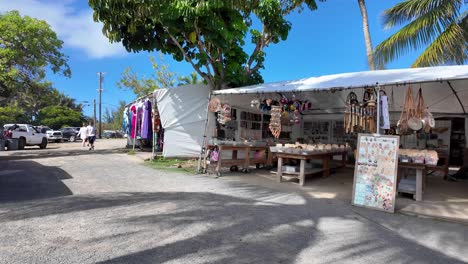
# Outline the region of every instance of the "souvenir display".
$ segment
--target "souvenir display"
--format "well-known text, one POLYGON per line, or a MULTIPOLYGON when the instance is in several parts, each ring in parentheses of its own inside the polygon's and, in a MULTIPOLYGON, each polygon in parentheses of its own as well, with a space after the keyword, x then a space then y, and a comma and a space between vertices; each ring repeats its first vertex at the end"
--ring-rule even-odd
POLYGON ((399 120, 397 124, 398 132, 398 134, 403 135, 411 134, 413 132, 410 130, 420 129, 422 126, 420 120, 419 120, 415 117, 416 113, 415 114, 416 111, 414 107, 414 101, 411 88, 410 89, 410 85, 407 90, 403 107, 399 120))
POLYGON ((408 149, 400 149, 398 153, 400 162, 409 163, 427 164, 430 165, 437 165, 438 159, 438 155, 436 151, 432 150, 428 150, 408 149))
POLYGON ((297 142, 294 144, 283 144, 285 145, 279 144, 270 147, 270 151, 275 152, 289 153, 294 154, 309 155, 314 153, 325 152, 334 152, 347 151, 351 150, 350 145, 348 144, 324 144, 320 143, 316 144, 301 144, 297 142))
POLYGON ((271 112, 271 116, 270 121, 269 128, 271 132, 275 138, 279 138, 281 131, 281 106, 272 106, 271 112))
POLYGON ((425 103, 424 100, 422 93, 422 89, 420 88, 418 93, 418 97, 416 109, 416 115, 421 121, 423 127, 421 128, 425 131, 423 132, 429 133, 431 129, 435 126, 435 121, 432 115, 429 111, 428 108, 425 103))
POLYGON ((376 102, 375 89, 367 89, 364 94, 362 103, 359 102, 355 93, 353 92, 349 93, 346 102, 346 109, 344 115, 344 119, 345 133, 349 134, 352 133, 377 133, 376 122, 376 109, 377 105, 376 102))
POLYGON ((358 138, 358 145, 356 153, 356 159, 353 189, 352 204, 359 206, 367 207, 389 212, 394 212, 395 202, 398 158, 397 156, 399 144, 399 137, 393 136, 377 136, 361 134, 358 138))
POLYGON ((350 92, 348 95, 346 102, 347 107, 346 108, 344 116, 345 132, 348 133, 353 133, 354 131, 354 127, 356 124, 356 120, 355 116, 357 108, 358 102, 356 94, 354 92, 350 92))
POLYGON ((389 130, 390 128, 390 117, 389 108, 388 99, 387 95, 385 91, 381 90, 380 93, 380 123, 381 129, 389 130))
POLYGON ((212 97, 209 103, 209 110, 212 112, 216 112, 220 111, 221 107, 221 103, 220 99, 216 97, 212 97))

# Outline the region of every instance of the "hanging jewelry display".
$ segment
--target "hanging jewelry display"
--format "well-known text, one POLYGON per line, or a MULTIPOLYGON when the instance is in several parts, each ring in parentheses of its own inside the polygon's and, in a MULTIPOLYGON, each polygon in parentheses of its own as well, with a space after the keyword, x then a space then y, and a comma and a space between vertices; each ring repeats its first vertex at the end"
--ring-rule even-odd
POLYGON ((272 134, 275 138, 279 138, 281 131, 281 106, 271 106, 271 116, 270 121, 269 128, 272 134))

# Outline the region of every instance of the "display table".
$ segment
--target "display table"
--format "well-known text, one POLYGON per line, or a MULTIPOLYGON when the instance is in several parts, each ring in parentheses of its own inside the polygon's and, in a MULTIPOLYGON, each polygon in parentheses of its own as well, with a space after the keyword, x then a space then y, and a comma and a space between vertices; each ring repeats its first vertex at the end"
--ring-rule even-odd
POLYGON ((332 151, 328 152, 323 151, 307 154, 297 154, 281 152, 275 152, 277 159, 278 157, 277 179, 278 183, 282 181, 283 174, 290 174, 298 176, 300 185, 303 186, 305 179, 305 175, 308 174, 305 169, 305 164, 307 160, 322 160, 323 166, 323 176, 327 178, 330 174, 330 162, 333 156, 340 155, 342 156, 342 163, 344 167, 346 160, 347 151, 332 151), (300 160, 300 167, 299 172, 283 172, 283 159, 295 159, 300 160))
POLYGON ((215 170, 217 175, 221 177, 221 167, 230 167, 232 172, 238 169, 238 165, 242 167, 242 172, 248 172, 249 166, 254 165, 264 164, 268 166, 272 166, 272 155, 267 146, 260 146, 238 145, 208 145, 208 148, 213 148, 217 146, 219 153, 219 157, 218 161, 214 163, 216 165, 215 170), (227 151, 232 151, 231 159, 223 159, 223 154, 227 151), (255 153, 259 152, 264 150, 267 156, 256 157, 255 153), (245 153, 244 158, 238 158, 238 151, 242 151, 245 153), (250 154, 254 153, 253 158, 250 154))
POLYGON ((436 166, 434 165, 423 164, 411 163, 399 162, 398 166, 399 172, 403 172, 405 170, 412 169, 416 170, 416 178, 415 189, 400 187, 400 185, 406 185, 404 184, 400 184, 401 178, 399 180, 398 188, 398 192, 410 193, 413 194, 413 198, 417 201, 422 201, 422 198, 426 183, 426 171, 436 166))

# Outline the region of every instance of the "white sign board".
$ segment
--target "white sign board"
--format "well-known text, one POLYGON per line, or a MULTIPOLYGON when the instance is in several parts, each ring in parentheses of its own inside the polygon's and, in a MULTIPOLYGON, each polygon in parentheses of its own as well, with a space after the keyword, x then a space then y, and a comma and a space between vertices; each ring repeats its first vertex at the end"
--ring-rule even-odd
POLYGON ((399 136, 359 134, 358 138, 354 179, 352 200, 352 204, 358 206, 366 207, 393 213, 395 210, 395 206, 397 182, 398 153, 399 145, 399 136))

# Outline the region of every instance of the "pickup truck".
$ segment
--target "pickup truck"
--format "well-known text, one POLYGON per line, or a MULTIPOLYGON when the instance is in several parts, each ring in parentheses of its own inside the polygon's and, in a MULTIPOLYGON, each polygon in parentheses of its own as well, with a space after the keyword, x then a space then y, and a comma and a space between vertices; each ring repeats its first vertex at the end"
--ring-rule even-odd
POLYGON ((43 149, 47 147, 48 140, 46 134, 41 132, 33 126, 28 124, 4 124, 4 137, 9 138, 18 139, 18 149, 24 149, 25 146, 29 146, 36 145, 43 149))
POLYGON ((36 129, 41 132, 44 133, 46 133, 48 141, 49 142, 55 142, 57 143, 62 142, 63 138, 62 132, 59 130, 54 130, 47 126, 37 126, 36 129))

